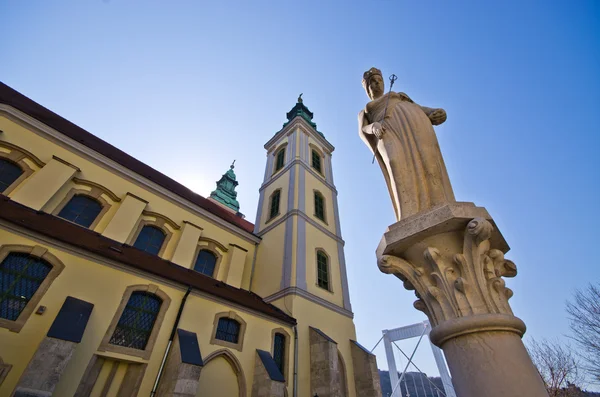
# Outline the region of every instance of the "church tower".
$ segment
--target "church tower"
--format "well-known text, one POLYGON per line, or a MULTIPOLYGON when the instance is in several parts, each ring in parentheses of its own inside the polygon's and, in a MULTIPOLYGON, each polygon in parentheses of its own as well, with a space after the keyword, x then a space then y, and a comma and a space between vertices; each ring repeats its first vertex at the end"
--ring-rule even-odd
POLYGON ((331 158, 334 148, 317 128, 313 120, 313 114, 304 104, 300 96, 296 104, 287 115, 288 122, 264 146, 267 151, 267 160, 263 184, 260 188, 260 196, 255 225, 255 233, 263 238, 259 252, 252 289, 264 297, 298 294, 316 299, 347 312, 351 311, 338 207, 337 192, 334 184, 331 158))
POLYGON ((356 337, 350 302, 344 253, 344 242, 341 234, 337 195, 333 177, 332 162, 333 147, 313 121, 313 114, 298 97, 298 101, 287 115, 287 122, 264 146, 267 152, 267 161, 260 195, 254 233, 263 238, 258 249, 250 289, 297 320, 298 346, 299 395, 332 395, 355 396, 353 364, 351 346, 356 337), (335 368, 330 375, 312 373, 320 368, 335 368), (327 394, 335 390, 343 390, 342 394, 327 394), (325 349, 319 353, 316 349, 325 349))

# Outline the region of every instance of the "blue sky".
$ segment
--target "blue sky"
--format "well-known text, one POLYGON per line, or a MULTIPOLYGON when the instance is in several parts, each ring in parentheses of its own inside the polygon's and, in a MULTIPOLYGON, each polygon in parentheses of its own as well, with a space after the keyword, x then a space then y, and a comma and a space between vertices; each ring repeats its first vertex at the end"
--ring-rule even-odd
MULTIPOLYGON (((300 92, 321 130, 334 146, 334 175, 338 190, 352 301, 359 340, 371 348, 383 330, 424 320, 424 315, 412 308, 413 295, 395 278, 378 272, 374 251, 385 228, 395 220, 379 167, 371 164, 371 154, 358 137, 356 115, 368 100, 361 86, 362 73, 373 65, 399 78, 394 89, 405 92, 421 105, 446 108, 448 121, 436 130, 457 199, 486 207, 513 249, 506 255, 518 265, 519 276, 506 282, 514 291, 512 310, 528 324, 527 337, 563 337, 569 330, 563 305, 575 289, 600 280, 600 263, 593 250, 598 243, 600 218, 600 142, 598 122, 600 103, 600 3, 596 1, 520 1, 484 2, 374 1, 370 2, 302 1, 205 2, 195 1, 4 1, 0 3, 0 79, 31 98, 200 193, 207 196, 235 158, 241 211, 254 221, 265 159, 264 143, 279 129, 300 92), (177 154, 177 158, 161 155, 166 151, 177 154)), ((426 353, 417 357, 426 372, 435 372, 426 353)), ((383 349, 377 348, 379 366, 386 367, 383 349)))

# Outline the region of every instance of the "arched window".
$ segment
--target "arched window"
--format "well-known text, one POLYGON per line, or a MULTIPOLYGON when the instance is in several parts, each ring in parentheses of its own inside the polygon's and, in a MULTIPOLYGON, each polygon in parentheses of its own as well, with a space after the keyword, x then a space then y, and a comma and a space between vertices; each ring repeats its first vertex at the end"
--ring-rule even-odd
POLYGON ((223 317, 219 319, 217 328, 215 338, 216 339, 236 344, 239 342, 240 327, 240 323, 236 320, 229 318, 223 317))
POLYGON ((286 337, 281 333, 275 333, 274 340, 273 354, 273 358, 282 375, 285 377, 285 355, 286 337))
POLYGON ((24 171, 16 164, 10 161, 4 159, 0 159, 0 193, 4 192, 7 188, 11 185, 22 175, 24 171))
POLYGON ((285 160, 285 152, 286 148, 284 147, 277 152, 276 157, 275 168, 274 172, 276 172, 283 168, 285 160))
POLYGON ((329 273, 329 265, 328 256, 322 251, 317 251, 317 282, 318 286, 324 289, 330 290, 329 273))
POLYGON ((165 232, 159 228, 154 226, 147 225, 142 228, 133 246, 154 255, 158 255, 161 249, 166 236, 165 232))
POLYGON ((162 304, 162 300, 154 294, 148 292, 134 291, 131 295, 124 310, 110 339, 109 343, 114 345, 141 350, 145 349, 152 331, 162 304))
POLYGON ((323 195, 319 192, 314 191, 314 198, 315 216, 319 219, 323 221, 327 220, 326 219, 325 216, 325 206, 324 199, 323 195))
POLYGON ((269 219, 271 219, 279 215, 280 211, 280 201, 281 189, 277 189, 271 196, 270 204, 269 219))
POLYGON ((19 316, 52 269, 51 265, 45 261, 35 256, 24 253, 9 253, 0 264, 0 317, 8 320, 15 321, 19 316))
POLYGON ((75 195, 70 200, 61 210, 58 215, 60 217, 84 227, 90 227, 101 211, 103 206, 95 199, 84 195, 75 195))
POLYGON ((210 277, 213 277, 214 272, 217 260, 217 256, 210 251, 204 249, 199 251, 194 266, 194 270, 198 272, 206 275, 210 277))
POLYGON ((313 149, 311 152, 311 162, 312 166, 317 172, 322 173, 322 160, 321 156, 317 151, 313 149))

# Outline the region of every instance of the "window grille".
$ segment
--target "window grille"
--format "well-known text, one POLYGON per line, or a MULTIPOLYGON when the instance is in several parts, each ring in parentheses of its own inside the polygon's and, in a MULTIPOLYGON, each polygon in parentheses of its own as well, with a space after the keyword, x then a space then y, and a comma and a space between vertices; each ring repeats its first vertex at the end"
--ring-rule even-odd
POLYGON ((11 253, 0 263, 0 317, 6 319, 13 321, 17 320, 19 316, 44 280, 52 269, 52 266, 45 261, 36 257, 22 253, 11 253))
POLYGON ((317 151, 313 150, 312 151, 312 167, 317 171, 322 174, 321 158, 320 154, 317 151))
POLYGON ((240 324, 238 321, 228 318, 224 317, 219 319, 215 337, 217 339, 232 343, 237 344, 239 340, 240 324))
POLYGON ((144 226, 140 232, 133 246, 154 255, 158 255, 161 249, 166 236, 164 232, 157 227, 151 226, 144 226))
POLYGON ((102 206, 99 202, 92 198, 84 195, 75 195, 70 200, 62 209, 58 215, 60 217, 84 227, 89 228, 102 210, 102 206))
POLYGON ((279 209, 280 204, 280 200, 281 190, 276 190, 273 194, 271 199, 270 214, 269 219, 273 218, 278 215, 279 215, 280 207, 279 209))
POLYGON ((194 267, 194 270, 198 272, 206 275, 212 277, 215 269, 217 259, 216 255, 211 252, 207 250, 201 250, 198 254, 194 267))
POLYGON ((329 290, 329 278, 328 274, 329 270, 328 264, 328 260, 327 255, 320 251, 317 254, 317 268, 318 286, 324 289, 329 290))
POLYGON ((147 292, 135 291, 131 295, 125 308, 124 309, 109 343, 115 345, 141 350, 145 349, 161 306, 162 300, 155 295, 147 292))
POLYGON ((276 163, 275 172, 276 172, 283 168, 285 159, 285 148, 282 148, 277 154, 276 159, 276 163))
POLYGON ((285 363, 285 335, 279 333, 275 333, 274 340, 274 348, 273 357, 275 362, 281 373, 285 377, 284 373, 285 363))
POLYGON ((23 171, 19 166, 7 160, 0 159, 0 193, 3 192, 13 183, 20 177, 23 171))
POLYGON ((322 195, 320 193, 316 192, 315 192, 314 196, 315 216, 319 219, 323 221, 325 221, 324 199, 322 195))

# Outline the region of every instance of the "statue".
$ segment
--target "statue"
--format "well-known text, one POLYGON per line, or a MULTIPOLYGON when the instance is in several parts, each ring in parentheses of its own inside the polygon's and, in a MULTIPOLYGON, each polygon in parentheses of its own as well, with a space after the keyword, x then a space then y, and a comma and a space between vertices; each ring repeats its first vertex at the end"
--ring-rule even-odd
POLYGON ((359 135, 376 157, 384 175, 398 221, 407 217, 441 204, 455 201, 454 195, 435 133, 432 126, 442 124, 446 119, 446 112, 442 109, 429 108, 416 104, 404 93, 391 91, 384 95, 384 83, 380 69, 372 68, 363 75, 362 84, 371 100, 358 115, 359 135), (389 95, 389 103, 386 107, 389 95))

